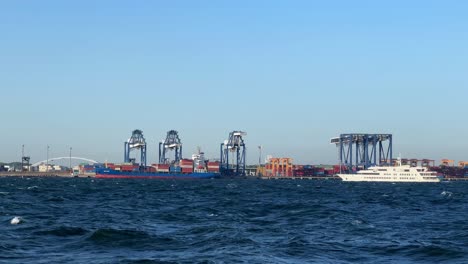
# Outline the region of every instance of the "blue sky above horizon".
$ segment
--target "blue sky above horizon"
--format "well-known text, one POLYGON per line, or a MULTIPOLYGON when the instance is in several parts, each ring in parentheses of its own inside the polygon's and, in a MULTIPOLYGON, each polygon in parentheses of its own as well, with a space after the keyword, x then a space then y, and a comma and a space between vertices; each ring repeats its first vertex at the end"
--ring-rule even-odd
POLYGON ((258 144, 264 147, 263 154, 292 157, 296 163, 337 163, 336 148, 328 143, 330 138, 346 132, 392 133, 394 137, 394 152, 409 158, 419 158, 468 160, 468 142, 462 137, 468 133, 468 123, 464 120, 468 95, 468 3, 463 1, 185 1, 5 1, 0 4, 0 73, 2 128, 0 143, 0 161, 18 161, 23 143, 33 162, 46 159, 46 146, 50 145, 51 156, 66 156, 71 145, 75 156, 119 162, 123 159, 123 143, 134 129, 142 129, 148 142, 148 156, 150 163, 157 160, 157 142, 164 138, 167 130, 178 130, 184 145, 184 156, 190 156, 200 145, 210 158, 218 158, 219 145, 233 129, 247 131, 248 162, 255 163, 258 159, 258 144))

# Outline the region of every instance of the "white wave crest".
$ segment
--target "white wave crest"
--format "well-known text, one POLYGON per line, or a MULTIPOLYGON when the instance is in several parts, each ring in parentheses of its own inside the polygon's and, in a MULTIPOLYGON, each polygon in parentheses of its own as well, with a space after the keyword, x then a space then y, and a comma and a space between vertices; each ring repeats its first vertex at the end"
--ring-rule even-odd
POLYGON ((10 224, 15 225, 19 224, 23 222, 23 219, 21 217, 17 216, 16 216, 12 218, 10 222, 10 224))

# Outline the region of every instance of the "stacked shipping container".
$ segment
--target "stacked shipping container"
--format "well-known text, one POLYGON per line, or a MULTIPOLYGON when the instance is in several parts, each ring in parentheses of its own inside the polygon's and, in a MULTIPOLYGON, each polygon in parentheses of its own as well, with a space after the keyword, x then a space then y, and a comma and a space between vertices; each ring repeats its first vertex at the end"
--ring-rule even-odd
POLYGON ((155 167, 156 171, 159 172, 167 172, 168 174, 170 166, 169 164, 154 164, 151 166, 155 167))
POLYGON ((193 172, 193 168, 194 164, 193 160, 187 159, 184 159, 180 160, 179 164, 182 173, 191 173, 193 172))
POLYGON ((217 161, 209 161, 207 164, 207 171, 210 172, 218 173, 219 171, 220 163, 217 161))
POLYGON ((457 178, 468 177, 468 168, 465 167, 465 168, 449 166, 441 166, 439 167, 431 167, 430 170, 435 171, 447 178, 457 178))

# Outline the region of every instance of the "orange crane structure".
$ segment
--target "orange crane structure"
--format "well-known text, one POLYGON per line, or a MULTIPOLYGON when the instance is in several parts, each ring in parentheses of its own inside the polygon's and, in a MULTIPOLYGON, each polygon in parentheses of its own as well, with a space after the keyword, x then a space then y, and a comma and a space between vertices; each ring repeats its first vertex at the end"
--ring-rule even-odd
POLYGON ((444 159, 442 159, 441 162, 441 166, 454 166, 454 160, 444 159))

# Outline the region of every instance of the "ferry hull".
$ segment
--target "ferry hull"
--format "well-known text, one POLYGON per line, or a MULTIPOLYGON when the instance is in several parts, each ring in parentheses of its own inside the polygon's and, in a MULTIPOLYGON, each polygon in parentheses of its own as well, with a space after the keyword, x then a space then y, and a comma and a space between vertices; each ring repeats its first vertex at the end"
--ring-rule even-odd
POLYGON ((96 170, 96 178, 118 178, 123 179, 121 178, 130 179, 207 179, 216 178, 220 175, 216 173, 189 173, 185 174, 181 173, 167 173, 135 172, 125 172, 114 170, 108 169, 96 170))

